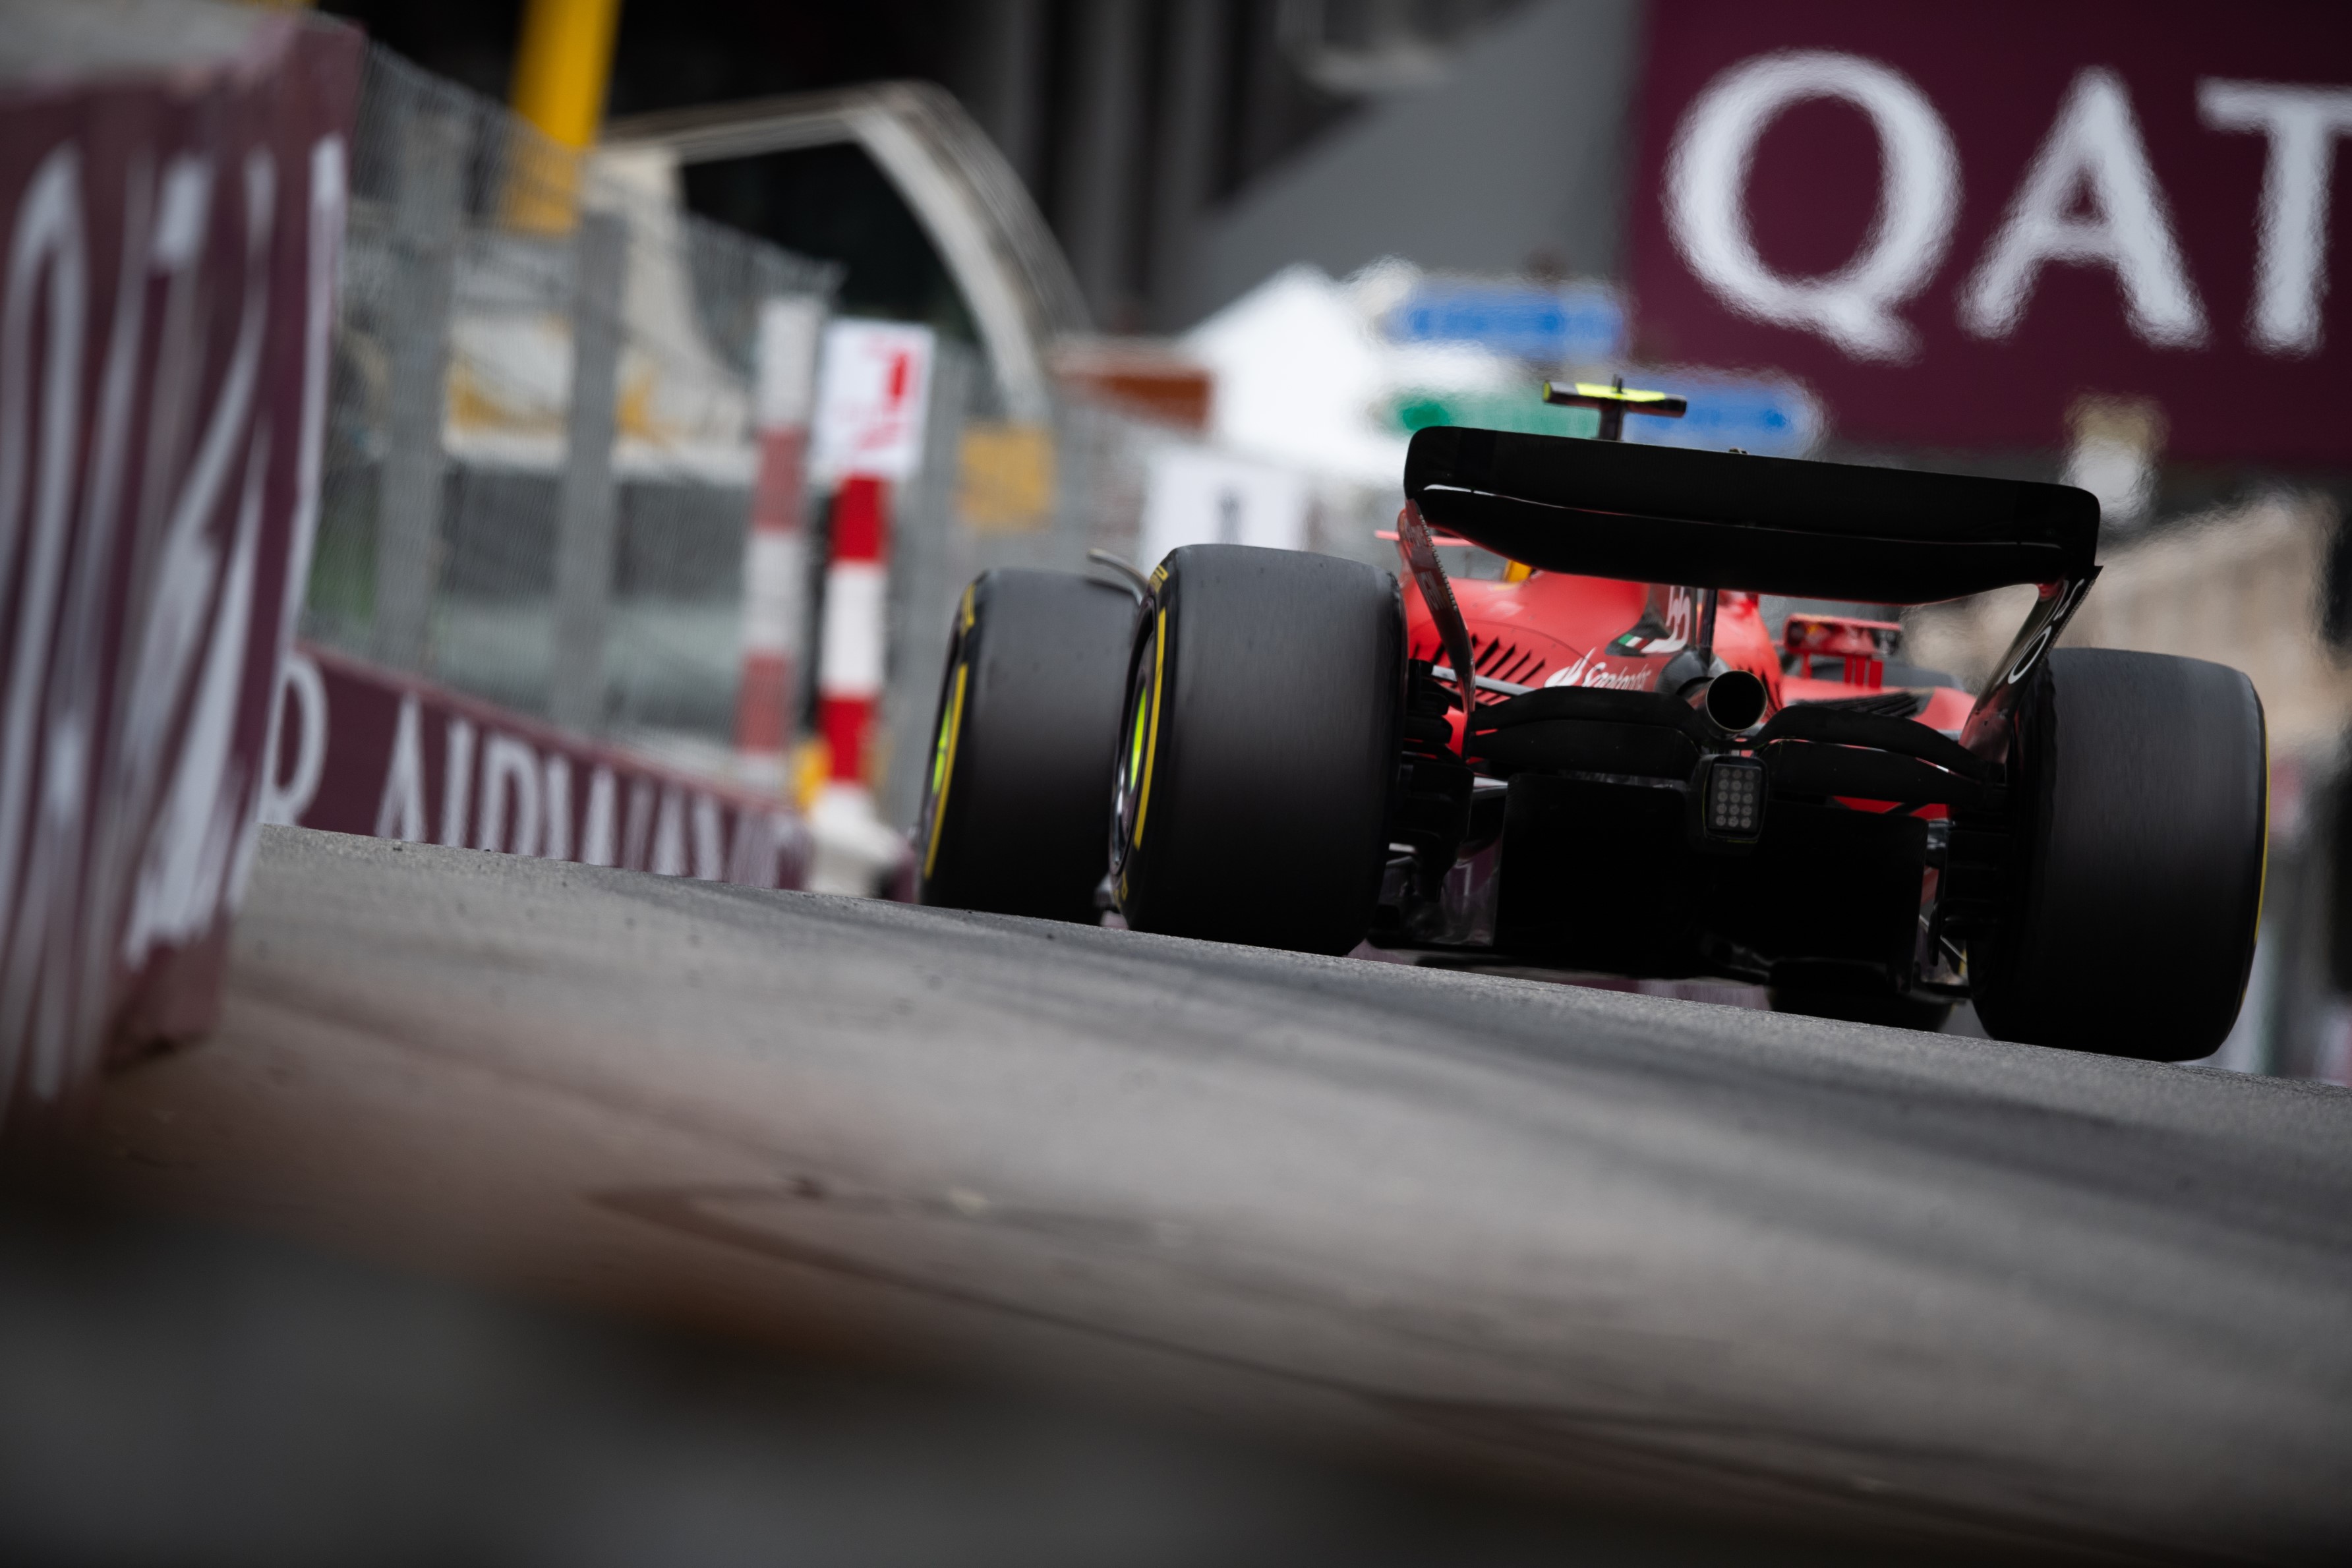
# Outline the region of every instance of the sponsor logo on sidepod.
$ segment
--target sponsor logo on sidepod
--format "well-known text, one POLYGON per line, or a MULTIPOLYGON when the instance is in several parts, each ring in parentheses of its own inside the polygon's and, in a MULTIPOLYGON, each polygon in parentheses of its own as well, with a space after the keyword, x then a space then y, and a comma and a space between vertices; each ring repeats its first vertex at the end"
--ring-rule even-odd
POLYGON ((1589 688, 1645 690, 1651 687, 1656 678, 1656 665, 1649 664, 1620 669, 1612 669, 1606 661, 1588 653, 1574 664, 1552 674, 1542 682, 1545 687, 1580 686, 1589 688))

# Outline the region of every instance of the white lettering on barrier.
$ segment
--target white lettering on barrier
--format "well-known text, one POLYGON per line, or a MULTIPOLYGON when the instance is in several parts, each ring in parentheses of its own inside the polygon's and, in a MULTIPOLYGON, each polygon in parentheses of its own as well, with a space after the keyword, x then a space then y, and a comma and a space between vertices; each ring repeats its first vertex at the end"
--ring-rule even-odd
POLYGON ((583 863, 598 866, 611 866, 616 864, 615 818, 616 782, 610 767, 599 765, 591 776, 582 837, 581 858, 583 863))
POLYGON ((2269 142, 2257 224, 2256 285, 2248 321, 2249 340, 2259 349, 2280 355, 2311 355, 2322 347, 2321 303, 2326 287, 2326 245, 2336 140, 2352 132, 2352 89, 2206 78, 2199 83, 2199 106, 2205 124, 2217 130, 2263 132, 2269 142))
POLYGON ((477 734, 476 727, 465 718, 454 715, 447 720, 445 756, 443 806, 440 843, 452 847, 464 847, 467 835, 468 804, 477 734))
POLYGON ((647 869, 659 876, 682 876, 688 871, 684 803, 677 788, 670 785, 660 789, 659 813, 655 828, 651 859, 647 869))
POLYGON ((37 817, 31 826, 32 862, 20 889, 16 875, 37 794, 55 803, 89 752, 87 737, 51 735, 47 779, 34 778, 48 645, 68 543, 88 288, 79 151, 68 143, 51 152, 37 170, 21 202, 9 251, 5 301, 0 327, 0 608, 16 588, 16 638, 0 733, 0 945, 9 956, 0 997, 0 1109, 16 1082, 20 1051, 32 1046, 34 1092, 52 1099, 64 1073, 62 1018, 44 1019, 39 1038, 30 1040, 33 984, 48 945, 70 931, 51 931, 52 885, 69 886, 75 868, 54 864, 58 843, 37 817), (40 300, 45 298, 46 378, 37 396, 27 385, 40 300), (22 538, 22 577, 12 585, 22 538))
POLYGON ((142 859, 125 941, 125 958, 134 965, 143 960, 156 942, 183 942, 208 927, 227 884, 251 803, 244 777, 232 777, 233 746, 249 637, 268 441, 264 428, 253 434, 236 534, 192 701, 179 758, 142 859))
MULTIPOLYGON (((221 382, 208 395, 198 387, 199 356, 177 354, 156 372, 157 419, 178 420, 180 412, 162 405, 175 396, 209 402, 211 416, 172 505, 155 569, 158 589, 135 638, 131 699, 118 718, 118 735, 131 777, 127 784, 134 818, 154 799, 172 723, 190 674, 194 646, 218 580, 219 554, 206 532, 248 427, 268 313, 269 255, 274 215, 275 164, 265 150, 255 150, 245 164, 246 268, 237 336, 221 382)), ((196 274, 212 188, 210 166, 196 162, 176 165, 167 191, 167 218, 157 246, 159 262, 196 274)), ((142 947, 129 961, 143 960, 142 947)))
MULTIPOLYGON (((1916 350, 1916 333, 1895 312, 1927 283, 1943 259, 1959 200, 1958 160, 1948 126, 1910 78, 1879 60, 1832 51, 1786 51, 1755 57, 1720 74, 1692 101, 1669 151, 1664 195, 1669 234, 1694 275, 1738 315, 1821 334, 1855 359, 1901 361, 1916 350), (1746 201, 1757 146, 1775 119, 1799 102, 1833 99, 1861 110, 1879 142, 1881 180, 1877 214, 1857 254, 1825 277, 1790 277, 1773 272, 1755 247, 1746 201)), ((1969 333, 1995 340, 2011 336, 2022 322, 2042 268, 2052 262, 2107 267, 2116 275, 2129 328, 2156 348, 2199 349, 2209 341, 2208 323, 2123 80, 2114 70, 2095 66, 2078 73, 1994 235, 1958 293, 1958 321, 1969 333)), ((2255 284, 2247 320, 2247 341, 2265 353, 2306 357, 2321 350, 2336 142, 2352 133, 2352 88, 2208 78, 2198 83, 2199 114, 2213 131, 2261 133, 2269 142, 2256 225, 2255 284)))
MULTIPOLYGON (((434 804, 426 790, 423 730, 429 717, 446 726, 444 786, 459 796, 438 802, 443 841, 465 843, 469 823, 473 849, 646 871, 655 874, 772 888, 798 880, 807 835, 798 818, 694 787, 564 753, 556 740, 543 742, 432 708, 426 697, 402 692, 375 816, 374 836, 421 841, 434 804), (574 777, 587 768, 583 811, 574 839, 574 777), (627 784, 627 810, 621 810, 623 782, 627 784)), ((280 700, 293 704, 297 755, 288 774, 286 758, 274 758, 265 789, 272 821, 299 822, 319 791, 332 729, 327 710, 331 692, 310 654, 297 650, 281 682, 280 700)))
POLYGON ((269 432, 250 427, 250 413, 268 308, 268 253, 274 221, 275 163, 266 152, 256 150, 244 165, 247 267, 239 333, 220 397, 168 525, 156 598, 141 643, 140 672, 131 727, 133 734, 161 736, 191 673, 190 658, 210 606, 212 636, 205 652, 176 767, 143 850, 124 940, 125 961, 140 965, 156 942, 185 939, 209 925, 234 868, 247 780, 226 779, 246 653, 269 432), (205 529, 243 442, 246 488, 225 577, 205 529))
MULTIPOLYGON (((79 194, 80 160, 70 143, 48 153, 29 181, 9 247, 5 311, 0 311, 0 605, 19 604, 5 715, 0 720, 0 921, 11 907, 33 907, 16 899, 16 877, 34 781, 30 771, 37 746, 40 681, 57 597, 54 585, 67 543, 72 451, 77 434, 87 281, 79 194), (46 380, 37 397, 26 383, 34 354, 37 299, 46 296, 46 380), (23 559, 23 581, 12 582, 20 557, 18 546, 28 514, 32 530, 23 559), (31 429, 37 417, 40 426, 37 447, 31 429)), ((0 1046, 0 1095, 14 1078, 14 1038, 0 1046)))
MULTIPOLYGON (((42 727, 47 748, 30 866, 16 894, 16 917, 0 1017, 0 1040, 27 1034, 37 1062, 64 1063, 95 1045, 114 977, 114 947, 100 933, 121 912, 116 878, 128 826, 120 814, 107 820, 102 801, 115 796, 122 775, 119 758, 105 779, 97 777, 99 737, 107 706, 101 647, 110 631, 102 607, 119 556, 113 542, 121 525, 131 432, 147 312, 152 188, 141 172, 126 181, 113 316, 82 471, 82 503, 56 645, 49 657, 49 685, 42 727)), ((52 424, 73 410, 44 409, 45 463, 52 424)), ((77 329, 52 317, 51 337, 77 329)), ((53 1067, 41 1076, 55 1082, 62 1076, 53 1067)), ((51 309, 62 302, 52 279, 51 309)), ((0 886, 0 908, 10 894, 0 886)))
POLYGON ((1963 329, 1981 338, 2007 338, 2021 321, 2042 268, 2052 261, 2104 265, 2114 270, 2123 292, 2127 320, 2136 334, 2155 347, 2192 348, 2204 343, 2205 315, 2192 287, 2125 88, 2114 71, 2093 67, 2079 73, 1979 267, 1962 290, 1959 318, 1963 329), (2070 216, 2078 205, 2088 208, 2088 216, 2070 216))
POLYGON ((414 694, 403 694, 396 721, 394 738, 373 831, 375 836, 415 842, 424 841, 425 811, 420 706, 414 694))
POLYGON ((572 857, 572 772, 570 759, 559 752, 550 752, 544 762, 545 832, 544 852, 547 858, 569 862, 572 857))
MULTIPOLYGON (((109 850, 121 839, 121 821, 101 824, 100 801, 114 780, 94 778, 105 697, 100 647, 109 630, 102 608, 115 561, 139 359, 143 340, 149 280, 145 243, 152 216, 152 185, 136 175, 126 182, 114 310, 82 473, 82 507, 72 544, 41 727, 47 747, 27 873, 15 892, 16 926, 11 933, 5 982, 0 982, 0 1040, 28 1041, 45 1082, 58 1082, 58 1065, 93 1042, 112 976, 113 952, 97 932, 116 915, 109 850)), ((69 244, 52 256, 50 335, 53 375, 68 368, 79 351, 60 338, 89 328, 54 314, 69 300, 54 271, 74 260, 69 244)), ((43 464, 60 456, 54 437, 75 412, 51 404, 44 408, 43 464)), ((22 501, 21 473, 9 485, 11 512, 22 501)), ((7 423, 16 427, 21 411, 11 397, 7 423)), ((0 353, 29 353, 29 344, 12 344, 0 353)), ((0 1103, 5 1103, 9 1082, 0 1078, 0 1103)), ((47 495, 52 477, 45 469, 40 488, 47 495)), ((0 885, 0 909, 10 894, 0 885)))
POLYGON ((1666 172, 1666 214, 1675 243, 1696 276, 1737 312, 1762 320, 1818 331, 1856 359, 1901 360, 1916 351, 1916 334, 1894 311, 1927 284, 1943 257, 1958 203, 1958 162, 1948 130, 1917 85, 1892 68, 1860 56, 1827 51, 1791 51, 1751 58, 1717 77, 1694 101, 1676 135, 1666 172), (1831 98, 1852 104, 1870 120, 1880 143, 1882 179, 1877 216, 1857 253, 1835 272, 1821 277, 1790 277, 1771 271, 1757 250, 1745 209, 1746 190, 1758 142, 1773 120, 1796 103, 1831 98))
POLYGON ((541 853, 541 803, 539 786, 539 759, 535 750, 521 739, 493 730, 485 738, 481 773, 478 848, 534 857, 541 853), (510 797, 514 809, 512 834, 507 833, 507 807, 510 797))
POLYGON ((725 866, 723 825, 719 802, 709 794, 697 794, 693 801, 692 815, 694 876, 698 880, 716 881, 723 879, 725 866))
POLYGON ((296 825, 315 798, 322 779, 329 741, 330 718, 325 682, 315 662, 299 652, 289 651, 282 663, 270 733, 271 744, 267 747, 257 821, 264 824, 296 825), (294 713, 298 746, 290 772, 281 781, 279 751, 284 733, 284 717, 289 703, 294 713))

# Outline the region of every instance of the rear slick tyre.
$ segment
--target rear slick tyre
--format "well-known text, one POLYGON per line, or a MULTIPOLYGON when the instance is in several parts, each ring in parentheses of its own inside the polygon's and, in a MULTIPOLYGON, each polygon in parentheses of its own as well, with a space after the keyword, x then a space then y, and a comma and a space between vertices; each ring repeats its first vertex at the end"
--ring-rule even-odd
POLYGON ((1323 555, 1205 544, 1174 550, 1159 570, 1152 615, 1141 629, 1130 674, 1113 852, 1118 903, 1130 928, 1305 952, 1343 955, 1370 929, 1387 858, 1391 799, 1399 767, 1405 668, 1402 605, 1395 579, 1369 566, 1323 555))
POLYGON ((1108 867, 1114 768, 1128 662, 1139 610, 1132 591, 1074 574, 1000 569, 971 584, 959 611, 935 719, 932 764, 917 834, 920 900, 927 904, 1092 924, 1100 918, 1095 897, 1108 867))
POLYGON ((1971 944, 1972 993, 1980 1020, 1995 1039, 2158 1061, 2185 1061, 2210 1055, 2229 1035, 2243 997, 2260 915, 2266 840, 2266 737, 2261 703, 2246 676, 2229 666, 2169 655, 2095 649, 2055 649, 2021 699, 2011 768, 2020 798, 2017 893, 2009 916, 1980 961, 1971 944))

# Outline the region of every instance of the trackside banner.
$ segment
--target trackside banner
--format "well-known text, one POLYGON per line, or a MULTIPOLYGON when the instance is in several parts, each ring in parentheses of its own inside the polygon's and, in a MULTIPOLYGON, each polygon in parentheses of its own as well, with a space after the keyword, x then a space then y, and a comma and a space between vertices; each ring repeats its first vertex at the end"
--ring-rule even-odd
POLYGON ((771 888, 800 886, 805 873, 810 844, 803 823, 774 800, 721 787, 579 738, 506 710, 314 645, 297 643, 285 664, 272 763, 263 779, 259 820, 355 834, 472 848, 771 888))
POLYGON ((314 18, 201 7, 140 11, 142 25, 186 28, 184 55, 156 37, 138 70, 75 75, 71 56, 105 29, 53 5, 12 13, 13 75, 0 84, 0 1128, 54 1121, 94 1079, 110 1045, 125 1051, 199 1033, 213 1021, 229 924, 248 863, 275 674, 302 586, 316 510, 360 36, 314 18))
POLYGON ((2285 0, 1990 1, 1963 6, 1890 5, 1869 0, 1678 0, 1652 7, 1630 225, 1638 354, 1646 361, 1792 371, 1822 396, 1834 434, 1855 440, 1980 448, 2052 447, 2066 438, 2069 414, 2084 398, 2127 398, 2158 406, 2173 452, 2185 457, 2334 465, 2352 457, 2352 294, 2346 150, 2352 134, 2352 8, 2285 0))

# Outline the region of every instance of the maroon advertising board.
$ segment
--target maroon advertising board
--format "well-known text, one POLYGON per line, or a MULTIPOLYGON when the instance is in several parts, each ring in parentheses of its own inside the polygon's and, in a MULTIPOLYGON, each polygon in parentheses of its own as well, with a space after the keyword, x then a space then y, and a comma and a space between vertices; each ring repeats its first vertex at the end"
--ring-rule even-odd
POLYGON ((1982 3, 1962 6, 1889 5, 1872 0, 1680 0, 1651 7, 1630 218, 1637 351, 1651 362, 1793 371, 1823 399, 1833 435, 1862 442, 1979 449, 2052 448, 2065 440, 2069 411, 2086 396, 2151 400, 2161 409, 2171 453, 2192 459, 2332 466, 2352 456, 2352 278, 2332 288, 2352 252, 2352 6, 2290 0, 1982 3))
POLYGON ((0 1126, 54 1124, 89 1084, 106 1055, 200 1033, 214 1019, 228 926, 249 859, 276 672, 302 586, 315 517, 345 192, 345 152, 356 96, 362 40, 348 27, 258 12, 226 49, 139 74, 74 77, 68 69, 0 85, 0 1126))
POLYGON ((285 663, 272 762, 264 776, 259 821, 356 834, 479 849, 769 888, 799 886, 812 849, 805 825, 776 799, 731 789, 565 733, 520 715, 318 646, 297 643, 285 663))

